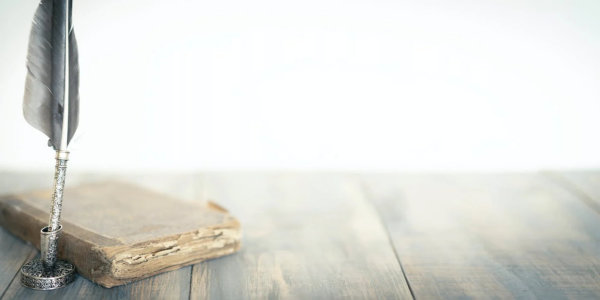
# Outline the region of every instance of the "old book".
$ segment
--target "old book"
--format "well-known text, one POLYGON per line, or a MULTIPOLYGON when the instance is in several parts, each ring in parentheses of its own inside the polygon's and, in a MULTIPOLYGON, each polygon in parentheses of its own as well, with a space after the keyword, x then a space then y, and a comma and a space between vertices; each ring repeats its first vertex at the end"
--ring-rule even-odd
MULTIPOLYGON (((233 253, 240 248, 240 223, 224 209, 213 203, 203 205, 188 203, 133 185, 117 182, 106 182, 84 185, 65 189, 62 221, 63 231, 59 244, 59 258, 66 259, 75 265, 79 274, 105 287, 113 287, 209 259, 233 253)), ((48 224, 51 191, 36 191, 27 193, 4 196, 0 197, 0 225, 14 234, 39 248, 40 240, 40 229, 48 224)))

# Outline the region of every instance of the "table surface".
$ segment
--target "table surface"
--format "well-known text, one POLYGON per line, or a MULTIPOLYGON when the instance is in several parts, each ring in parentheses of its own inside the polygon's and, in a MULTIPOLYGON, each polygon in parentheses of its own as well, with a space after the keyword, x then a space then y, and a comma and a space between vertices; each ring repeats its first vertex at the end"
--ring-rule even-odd
MULTIPOLYGON (((19 266, 39 254, 36 249, 0 228, 0 296, 4 299, 80 298, 125 299, 253 299, 276 298, 311 299, 451 299, 458 298, 581 299, 600 298, 600 172, 551 172, 508 174, 400 174, 253 172, 182 174, 133 174, 113 176, 105 175, 69 174, 67 186, 110 178, 134 182, 191 201, 213 200, 227 208, 241 221, 243 232, 242 250, 236 254, 208 261, 111 289, 105 289, 81 277, 68 287, 48 292, 31 290, 21 287, 18 278, 19 266)), ((0 193, 19 192, 34 188, 51 188, 52 174, 0 172, 0 193)))

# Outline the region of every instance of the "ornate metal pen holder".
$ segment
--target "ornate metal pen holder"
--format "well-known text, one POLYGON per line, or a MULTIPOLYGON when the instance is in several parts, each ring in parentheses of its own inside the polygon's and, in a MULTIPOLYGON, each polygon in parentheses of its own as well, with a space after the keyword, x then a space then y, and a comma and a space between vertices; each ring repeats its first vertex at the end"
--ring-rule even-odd
POLYGON ((72 282, 75 278, 75 268, 71 263, 57 259, 58 249, 58 243, 62 229, 62 225, 60 225, 60 217, 62 209, 62 202, 68 156, 68 152, 64 151, 57 151, 54 187, 54 191, 51 204, 51 210, 49 226, 42 228, 40 232, 41 239, 40 242, 41 259, 35 259, 22 266, 21 271, 21 283, 26 287, 41 290, 50 290, 63 287, 72 282))
POLYGON ((57 230, 49 231, 49 227, 44 227, 41 231, 41 258, 32 260, 21 267, 21 283, 27 287, 40 290, 50 290, 59 288, 67 285, 75 279, 75 269, 73 265, 65 261, 57 260, 58 239, 62 230, 62 225, 57 230))

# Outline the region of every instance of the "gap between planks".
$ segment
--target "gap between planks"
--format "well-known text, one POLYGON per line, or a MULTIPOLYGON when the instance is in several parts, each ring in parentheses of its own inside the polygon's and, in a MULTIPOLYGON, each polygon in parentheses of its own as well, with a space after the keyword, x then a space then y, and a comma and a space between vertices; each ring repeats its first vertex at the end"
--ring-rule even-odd
MULTIPOLYGON (((21 268, 19 267, 16 271, 13 277, 0 296, 0 300, 3 299, 10 286, 12 286, 17 278, 19 277, 21 268)), ((25 264, 27 262, 32 259, 36 257, 37 252, 38 251, 34 249, 30 249, 29 253, 22 262, 21 265, 25 264)))
POLYGON ((413 290, 402 263, 397 250, 394 244, 393 239, 391 235, 390 230, 387 225, 383 218, 382 214, 379 207, 373 202, 373 193, 362 178, 359 178, 358 181, 365 198, 375 211, 377 215, 379 221, 381 225, 384 229, 388 239, 390 246, 392 249, 402 273, 403 276, 409 290, 411 296, 413 300, 416 300, 413 290))

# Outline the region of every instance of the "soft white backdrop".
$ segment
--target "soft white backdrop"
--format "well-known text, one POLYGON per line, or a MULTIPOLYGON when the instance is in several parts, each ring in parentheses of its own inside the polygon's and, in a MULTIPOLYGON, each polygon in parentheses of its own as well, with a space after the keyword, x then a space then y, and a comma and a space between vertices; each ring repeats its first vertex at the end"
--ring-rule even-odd
MULTIPOLYGON (((81 82, 81 119, 79 131, 71 145, 73 167, 80 170, 133 169, 321 169, 424 170, 531 170, 547 168, 600 168, 600 1, 525 1, 521 0, 397 1, 368 0, 358 1, 313 0, 303 1, 224 1, 74 0, 74 22, 80 48, 81 82)), ((34 0, 0 0, 0 169, 51 169, 54 154, 46 146, 46 138, 25 123, 21 113, 27 42, 31 20, 38 2, 34 0)))

